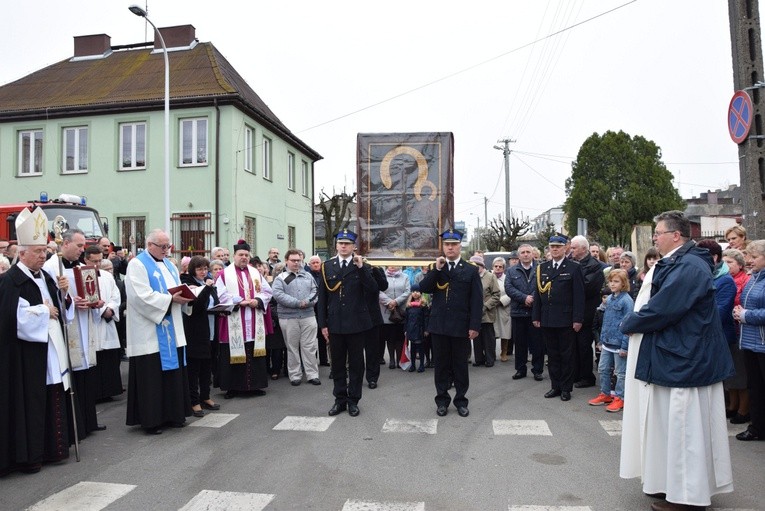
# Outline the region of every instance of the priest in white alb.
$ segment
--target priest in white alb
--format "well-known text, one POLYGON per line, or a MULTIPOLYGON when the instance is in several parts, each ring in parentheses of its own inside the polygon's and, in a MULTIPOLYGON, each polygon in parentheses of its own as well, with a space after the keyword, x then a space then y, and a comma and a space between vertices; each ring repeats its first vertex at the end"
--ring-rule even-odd
MULTIPOLYGON (((620 326, 622 333, 643 334, 633 376, 646 388, 636 393, 629 390, 625 402, 625 421, 629 420, 621 445, 639 445, 639 455, 633 448, 622 451, 621 475, 629 477, 641 475, 643 493, 657 499, 651 505, 652 511, 686 511, 707 509, 714 495, 733 491, 732 474, 722 381, 733 374, 733 364, 715 302, 712 258, 707 250, 698 248, 690 238, 690 222, 681 211, 668 211, 657 216, 653 240, 662 257, 652 269, 649 299, 641 308, 625 317, 620 326)), ((645 296, 639 296, 639 302, 645 302, 645 296)))
POLYGON ((92 304, 83 297, 78 295, 74 268, 81 265, 80 257, 85 248, 86 242, 83 230, 69 229, 63 233, 63 243, 60 247, 60 253, 52 255, 42 268, 55 279, 63 274, 68 280, 69 284, 66 301, 67 312, 66 325, 72 368, 72 382, 75 393, 77 432, 80 440, 88 436, 91 432, 105 430, 107 426, 98 424, 95 403, 97 398, 98 378, 95 367, 97 362, 96 352, 97 348, 96 334, 97 324, 102 320, 98 308, 104 305, 102 299, 92 304))
POLYGON ((168 290, 181 284, 177 268, 165 255, 170 246, 168 235, 160 230, 153 230, 146 238, 146 249, 128 263, 125 279, 128 311, 127 318, 127 354, 130 358, 126 425, 139 425, 150 434, 161 434, 163 427, 184 427, 186 418, 192 415, 185 361, 185 351, 186 341, 183 326, 182 314, 191 310, 185 306, 194 300, 182 297, 180 290, 171 295, 168 290))
POLYGON ((245 240, 240 240, 234 247, 234 261, 220 273, 216 283, 217 291, 221 304, 237 304, 238 308, 230 314, 219 318, 219 335, 220 345, 218 375, 221 390, 227 391, 224 398, 229 399, 241 393, 264 396, 268 381, 266 357, 264 313, 272 296, 272 291, 268 283, 260 274, 258 270, 249 265, 250 255, 250 247, 245 240))

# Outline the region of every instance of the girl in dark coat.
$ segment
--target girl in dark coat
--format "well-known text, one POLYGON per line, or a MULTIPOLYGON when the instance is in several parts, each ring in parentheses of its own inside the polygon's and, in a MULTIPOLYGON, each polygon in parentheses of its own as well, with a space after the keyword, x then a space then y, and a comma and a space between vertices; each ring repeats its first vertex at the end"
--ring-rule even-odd
POLYGON ((208 309, 219 303, 216 289, 212 277, 208 274, 209 261, 201 256, 195 256, 190 259, 187 273, 181 275, 181 282, 193 288, 202 287, 196 299, 192 304, 192 314, 183 316, 184 329, 187 343, 187 361, 190 395, 193 413, 196 418, 204 416, 203 408, 215 411, 221 407, 210 399, 210 388, 212 372, 211 367, 211 342, 214 338, 214 315, 208 314, 208 309))
POLYGON ((412 364, 408 371, 412 373, 415 369, 415 362, 419 354, 420 363, 417 372, 424 372, 425 366, 425 359, 424 342, 426 334, 426 328, 429 311, 428 307, 421 299, 421 295, 418 284, 414 284, 411 289, 411 293, 406 304, 406 313, 404 327, 406 338, 411 344, 412 364))

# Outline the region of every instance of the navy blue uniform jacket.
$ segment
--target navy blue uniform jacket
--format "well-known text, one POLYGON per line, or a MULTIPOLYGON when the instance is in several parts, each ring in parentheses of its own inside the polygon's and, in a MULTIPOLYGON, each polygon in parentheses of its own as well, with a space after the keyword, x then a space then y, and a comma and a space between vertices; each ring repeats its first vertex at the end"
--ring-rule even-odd
POLYGON ((532 320, 541 322, 541 327, 552 328, 572 327, 572 323, 584 323, 585 298, 584 281, 581 267, 578 263, 567 258, 563 258, 557 271, 553 270, 552 260, 540 264, 537 268, 542 286, 551 283, 550 290, 541 294, 537 282, 537 273, 533 276, 534 286, 534 300, 532 310, 532 320))
POLYGON ((455 337, 467 337, 469 330, 480 331, 483 306, 483 290, 477 267, 461 259, 455 265, 454 270, 448 272, 448 262, 440 272, 433 263, 420 283, 421 292, 432 294, 430 314, 427 331, 433 334, 455 337))
POLYGON ((322 264, 319 287, 318 314, 318 325, 320 329, 327 327, 330 333, 343 334, 350 334, 362 332, 371 329, 373 324, 369 309, 367 297, 372 293, 375 297, 379 292, 378 286, 372 275, 372 267, 365 263, 361 269, 351 262, 343 272, 337 257, 333 257, 322 264))

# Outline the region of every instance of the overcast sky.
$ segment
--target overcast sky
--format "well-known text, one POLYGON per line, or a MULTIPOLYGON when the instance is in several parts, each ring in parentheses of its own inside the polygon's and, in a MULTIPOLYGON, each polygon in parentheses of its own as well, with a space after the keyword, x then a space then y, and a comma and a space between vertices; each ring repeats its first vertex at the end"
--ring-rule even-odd
MULTIPOLYGON (((356 190, 356 133, 365 132, 452 131, 455 138, 455 218, 473 226, 484 223, 484 196, 488 198, 488 218, 504 212, 504 174, 502 152, 492 148, 500 138, 516 139, 510 159, 510 204, 515 215, 535 216, 565 202, 564 184, 580 146, 592 133, 613 130, 646 137, 658 144, 683 198, 739 182, 736 147, 727 133, 726 116, 733 85, 727 2, 704 0, 547 0, 458 2, 450 0, 324 1, 296 0, 272 2, 246 1, 151 0, 148 5, 150 19, 159 26, 194 24, 199 41, 212 42, 288 127, 325 158, 316 164, 316 191, 356 190)), ((73 36, 106 33, 116 46, 145 40, 145 23, 126 9, 133 1, 99 0, 43 0, 36 2, 15 2, 0 19, 0 44, 3 49, 0 85, 73 55, 73 36)))

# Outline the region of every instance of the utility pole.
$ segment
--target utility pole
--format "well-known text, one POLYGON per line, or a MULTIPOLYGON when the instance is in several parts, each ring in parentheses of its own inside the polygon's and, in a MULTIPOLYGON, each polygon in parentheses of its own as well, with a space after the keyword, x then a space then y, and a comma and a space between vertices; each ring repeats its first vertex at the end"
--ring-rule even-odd
MULTIPOLYGON (((483 194, 484 206, 484 222, 486 227, 488 227, 488 213, 487 215, 488 198, 484 195, 483 194)), ((472 192, 475 194, 480 195, 479 192, 472 192)))
POLYGON ((510 217, 510 190, 509 167, 509 158, 511 151, 508 144, 517 142, 514 140, 505 138, 497 141, 498 144, 504 144, 501 146, 495 144, 494 149, 503 151, 505 172, 505 223, 509 225, 510 217))
POLYGON ((764 127, 759 121, 765 113, 760 92, 763 85, 760 81, 764 77, 758 0, 729 0, 729 20, 731 36, 734 83, 734 90, 747 90, 751 96, 753 108, 752 116, 754 120, 748 138, 739 145, 740 180, 742 191, 743 225, 747 231, 747 239, 759 239, 765 235, 765 209, 763 205, 763 194, 765 188, 765 140, 763 133, 764 127))

